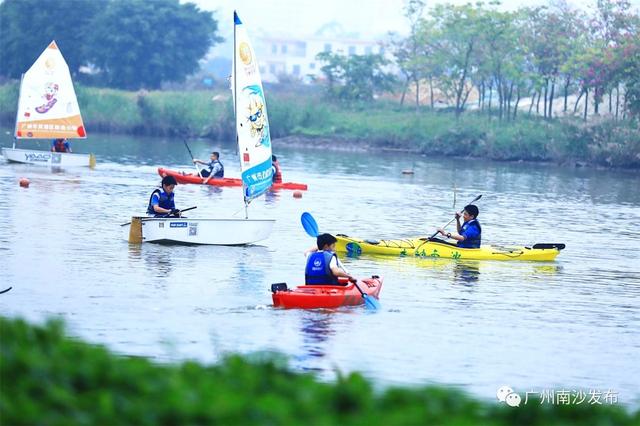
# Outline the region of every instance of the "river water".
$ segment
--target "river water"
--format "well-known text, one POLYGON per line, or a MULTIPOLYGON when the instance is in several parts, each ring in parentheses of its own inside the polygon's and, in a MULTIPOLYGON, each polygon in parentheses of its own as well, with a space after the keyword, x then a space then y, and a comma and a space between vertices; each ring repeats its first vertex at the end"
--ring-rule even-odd
MULTIPOLYGON (((294 370, 314 371, 324 380, 332 380, 337 372, 360 371, 380 386, 434 383, 459 387, 483 399, 493 399, 499 386, 508 385, 521 394, 554 390, 612 392, 621 403, 637 406, 640 402, 640 173, 632 172, 562 168, 546 165, 513 164, 421 157, 405 154, 342 152, 276 147, 286 181, 306 182, 310 189, 298 200, 289 190, 259 198, 249 207, 249 216, 277 218, 272 236, 258 246, 243 247, 130 245, 121 238, 121 223, 144 211, 150 193, 159 180, 157 166, 191 170, 189 155, 180 140, 95 135, 72 145, 77 152, 96 152, 99 166, 91 169, 55 170, 0 161, 0 220, 1 290, 11 285, 14 289, 0 296, 1 315, 40 322, 50 317, 63 317, 71 334, 126 355, 145 355, 164 362, 192 359, 213 363, 226 353, 276 351, 285 354, 294 370), (358 258, 344 258, 344 264, 355 276, 382 275, 381 310, 372 314, 362 307, 325 311, 282 310, 271 307, 270 283, 300 284, 304 277, 304 250, 315 243, 300 227, 300 213, 310 211, 323 231, 367 238, 394 238, 429 234, 452 218, 455 185, 458 210, 478 194, 484 243, 529 245, 538 242, 563 242, 568 246, 554 262, 515 262, 358 258), (30 178, 29 189, 17 185, 20 177, 30 178), (402 175, 402 169, 414 169, 414 175, 402 175)), ((178 207, 199 206, 190 217, 244 217, 240 188, 217 188, 183 185, 176 188, 178 207)), ((212 149, 220 150, 227 177, 240 175, 234 146, 193 140, 190 145, 196 157, 205 158, 212 149)), ((11 138, 3 130, 0 145, 11 146, 11 138)))

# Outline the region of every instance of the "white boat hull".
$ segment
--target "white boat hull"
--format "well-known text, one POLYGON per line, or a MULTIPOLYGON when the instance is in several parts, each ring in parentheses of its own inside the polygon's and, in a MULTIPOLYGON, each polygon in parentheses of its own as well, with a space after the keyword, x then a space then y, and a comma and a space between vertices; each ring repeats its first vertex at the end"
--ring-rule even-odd
POLYGON ((91 154, 61 153, 39 150, 32 150, 9 148, 2 148, 2 153, 6 160, 12 162, 58 167, 95 167, 95 157, 91 154))
MULTIPOLYGON (((243 245, 252 244, 268 238, 276 221, 272 219, 199 219, 177 218, 142 218, 142 242, 174 244, 201 245, 243 245)), ((122 225, 124 239, 130 242, 137 242, 130 239, 130 232, 131 224, 122 225)))

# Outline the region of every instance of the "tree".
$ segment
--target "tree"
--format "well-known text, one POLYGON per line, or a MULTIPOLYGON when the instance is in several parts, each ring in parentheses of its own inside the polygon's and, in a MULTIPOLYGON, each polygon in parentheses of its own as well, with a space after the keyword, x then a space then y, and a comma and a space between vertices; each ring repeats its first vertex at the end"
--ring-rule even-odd
MULTIPOLYGON (((577 80, 582 66, 578 59, 589 46, 592 38, 588 33, 587 26, 587 18, 583 11, 572 9, 567 3, 563 2, 557 5, 557 9, 563 27, 562 38, 562 42, 560 74, 563 80, 562 84, 564 101, 563 106, 563 111, 566 115, 568 111, 568 99, 571 89, 576 87, 577 80)), ((580 96, 585 93, 581 92, 580 96)))
POLYGON ((97 1, 77 0, 66 0, 58 2, 42 0, 6 0, 0 3, 0 74, 5 77, 18 78, 31 66, 52 40, 56 41, 68 64, 72 74, 76 75, 81 65, 86 64, 85 51, 86 40, 84 36, 91 27, 91 22, 99 10, 103 7, 103 3, 97 1))
POLYGON ((424 44, 420 33, 424 21, 423 16, 425 5, 424 0, 409 0, 406 5, 404 14, 409 24, 410 33, 408 37, 392 42, 392 50, 401 71, 405 78, 405 83, 401 100, 401 105, 403 104, 408 87, 411 82, 415 84, 416 96, 416 109, 420 104, 419 91, 420 93, 420 81, 422 77, 422 60, 425 58, 421 51, 424 44))
POLYGON ((624 105, 629 114, 633 118, 640 119, 640 37, 631 35, 627 35, 622 39, 620 43, 616 48, 615 54, 617 65, 617 70, 620 80, 624 83, 625 89, 625 96, 624 105))
POLYGON ((120 0, 109 2, 93 20, 91 30, 87 37, 87 57, 92 64, 97 67, 109 86, 127 89, 145 88, 150 89, 159 88, 163 81, 181 81, 188 75, 198 69, 198 60, 203 57, 212 45, 222 39, 216 35, 217 23, 210 12, 201 11, 192 3, 180 4, 178 0, 120 0))
POLYGON ((563 20, 560 13, 545 6, 525 10, 527 18, 523 22, 523 27, 527 48, 531 55, 532 63, 538 76, 537 80, 543 83, 539 90, 543 96, 543 116, 551 119, 553 100, 555 93, 555 86, 560 73, 561 66, 566 62, 566 47, 568 34, 563 20))
POLYGON ((596 58, 592 58, 590 70, 597 78, 594 84, 595 93, 594 100, 595 113, 598 113, 600 103, 603 99, 605 92, 609 91, 610 107, 611 113, 611 94, 614 88, 619 89, 620 79, 622 75, 623 60, 618 56, 619 47, 623 44, 628 44, 629 39, 637 39, 640 35, 640 18, 633 12, 629 0, 598 0, 595 13, 590 23, 590 27, 595 35, 594 51, 599 52, 600 56, 596 58))
POLYGON ((516 106, 520 98, 522 81, 524 74, 524 62, 523 53, 520 46, 516 24, 517 13, 501 12, 493 10, 479 10, 478 25, 480 30, 480 43, 476 49, 475 62, 478 68, 476 75, 480 75, 483 83, 488 79, 490 88, 495 85, 498 95, 500 120, 504 117, 510 118, 511 105, 515 88, 516 96, 516 106))
POLYGON ((396 81, 392 74, 384 71, 384 67, 389 63, 383 56, 378 54, 356 55, 347 56, 335 54, 328 52, 321 52, 316 57, 317 61, 325 62, 321 69, 328 82, 328 92, 330 96, 343 100, 353 101, 372 100, 375 94, 390 91, 396 81))
POLYGON ((469 95, 473 87, 470 83, 474 71, 478 69, 474 54, 477 47, 480 34, 480 27, 478 23, 479 8, 475 8, 469 4, 462 6, 447 5, 437 5, 431 12, 432 20, 424 25, 430 25, 434 28, 430 33, 432 39, 425 41, 430 45, 434 61, 440 64, 440 72, 439 79, 442 88, 449 98, 455 99, 455 110, 457 116, 463 112, 469 95))

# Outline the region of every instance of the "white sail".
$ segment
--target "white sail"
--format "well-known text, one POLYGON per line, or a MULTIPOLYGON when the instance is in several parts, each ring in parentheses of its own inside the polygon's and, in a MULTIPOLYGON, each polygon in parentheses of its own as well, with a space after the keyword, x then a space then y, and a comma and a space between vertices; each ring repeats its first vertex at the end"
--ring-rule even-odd
POLYGON ((272 163, 271 159, 272 151, 266 105, 257 59, 243 24, 234 10, 234 49, 232 86, 234 99, 236 126, 242 178, 245 190, 245 203, 267 191, 272 183, 272 163))
MULTIPOLYGON (((234 11, 234 58, 232 82, 238 145, 244 190, 245 211, 249 202, 269 189, 272 183, 271 156, 271 144, 265 103, 259 71, 254 52, 250 44, 243 25, 234 11)), ((253 244, 268 238, 275 223, 274 219, 223 219, 150 218, 132 217, 131 222, 122 225, 124 238, 130 243, 138 244, 144 242, 182 244, 237 245, 253 244)))
POLYGON ((87 138, 68 66, 56 44, 53 40, 22 78, 16 121, 15 138, 87 138))

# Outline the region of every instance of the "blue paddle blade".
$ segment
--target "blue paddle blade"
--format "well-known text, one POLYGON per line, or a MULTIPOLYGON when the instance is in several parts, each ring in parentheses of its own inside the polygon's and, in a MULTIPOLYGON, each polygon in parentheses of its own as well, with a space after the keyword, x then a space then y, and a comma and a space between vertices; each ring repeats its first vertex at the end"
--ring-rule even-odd
POLYGON ((381 308, 381 306, 379 302, 375 297, 371 297, 365 294, 363 294, 364 302, 365 300, 365 305, 367 309, 376 310, 381 308))
POLYGON ((301 216, 301 222, 304 229, 308 235, 312 237, 316 237, 319 235, 318 226, 315 220, 311 214, 305 211, 301 216))

